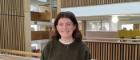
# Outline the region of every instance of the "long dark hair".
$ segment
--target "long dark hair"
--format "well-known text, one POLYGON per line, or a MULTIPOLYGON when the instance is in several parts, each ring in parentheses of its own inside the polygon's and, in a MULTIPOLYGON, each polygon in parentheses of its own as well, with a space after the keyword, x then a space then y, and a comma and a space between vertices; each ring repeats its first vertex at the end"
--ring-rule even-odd
POLYGON ((77 20, 75 16, 72 12, 66 11, 68 12, 60 12, 57 16, 54 22, 54 32, 52 36, 51 37, 52 40, 59 40, 61 37, 58 31, 57 30, 56 26, 58 25, 58 22, 60 18, 69 18, 72 22, 75 27, 76 25, 76 29, 73 31, 72 36, 75 40, 75 41, 80 42, 82 40, 82 36, 80 30, 79 32, 79 28, 77 20))

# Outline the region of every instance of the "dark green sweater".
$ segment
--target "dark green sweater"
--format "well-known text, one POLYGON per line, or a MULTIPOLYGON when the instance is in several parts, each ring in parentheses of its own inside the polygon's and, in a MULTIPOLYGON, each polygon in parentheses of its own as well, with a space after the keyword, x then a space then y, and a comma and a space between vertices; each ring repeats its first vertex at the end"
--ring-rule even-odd
POLYGON ((42 52, 41 60, 90 60, 91 59, 89 51, 86 45, 82 42, 74 42, 68 45, 63 44, 57 40, 51 40, 53 41, 49 41, 46 46, 42 52))

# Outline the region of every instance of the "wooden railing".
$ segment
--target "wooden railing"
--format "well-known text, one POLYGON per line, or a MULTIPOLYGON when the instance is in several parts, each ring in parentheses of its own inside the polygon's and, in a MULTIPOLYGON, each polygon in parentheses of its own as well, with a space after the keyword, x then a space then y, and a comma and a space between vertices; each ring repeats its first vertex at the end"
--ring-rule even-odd
POLYGON ((122 3, 134 2, 138 2, 138 0, 61 0, 61 7, 63 8, 74 7, 87 6, 101 5, 108 4, 122 3))
POLYGON ((140 41, 140 39, 107 39, 95 38, 97 39, 89 40, 84 40, 89 48, 91 53, 92 59, 99 60, 140 60, 140 42, 137 41, 140 41))
MULTIPOLYGON (((112 38, 114 39, 108 38, 95 38, 91 40, 83 40, 87 45, 89 48, 91 55, 92 59, 99 60, 140 60, 140 42, 139 42, 140 40, 138 39, 124 39, 112 38)), ((0 53, 3 54, 8 54, 13 55, 24 56, 28 57, 27 56, 31 57, 35 56, 36 57, 40 57, 41 55, 41 53, 36 53, 21 51, 12 50, 4 49, 0 49, 0 53)))
POLYGON ((31 39, 34 40, 35 40, 48 39, 49 39, 49 31, 31 31, 31 39))
POLYGON ((34 21, 50 21, 51 20, 51 16, 50 12, 43 12, 45 13, 41 12, 31 12, 31 20, 34 21))
POLYGON ((23 56, 26 57, 24 56, 29 57, 40 57, 41 55, 41 53, 35 53, 22 51, 13 50, 5 49, 0 49, 0 54, 4 54, 13 55, 23 56))

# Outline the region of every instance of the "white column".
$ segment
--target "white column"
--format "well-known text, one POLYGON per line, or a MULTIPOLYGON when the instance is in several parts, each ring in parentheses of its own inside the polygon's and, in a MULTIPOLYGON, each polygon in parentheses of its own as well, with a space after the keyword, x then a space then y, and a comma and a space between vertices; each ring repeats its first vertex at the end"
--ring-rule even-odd
POLYGON ((25 36, 25 51, 31 51, 31 26, 30 28, 31 24, 31 20, 30 7, 31 3, 30 5, 30 0, 23 0, 24 6, 24 21, 25 25, 24 23, 25 36))

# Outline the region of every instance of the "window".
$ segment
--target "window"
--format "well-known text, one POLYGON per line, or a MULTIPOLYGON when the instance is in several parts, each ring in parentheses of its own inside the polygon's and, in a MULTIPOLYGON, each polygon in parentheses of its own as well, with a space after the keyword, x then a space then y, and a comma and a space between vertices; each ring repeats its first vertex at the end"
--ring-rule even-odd
POLYGON ((47 0, 37 0, 43 2, 47 2, 47 0))
POLYGON ((133 24, 123 24, 121 27, 121 29, 132 30, 133 30, 133 24))
POLYGON ((86 24, 87 24, 86 27, 86 31, 109 31, 109 22, 105 21, 87 21, 86 24))

